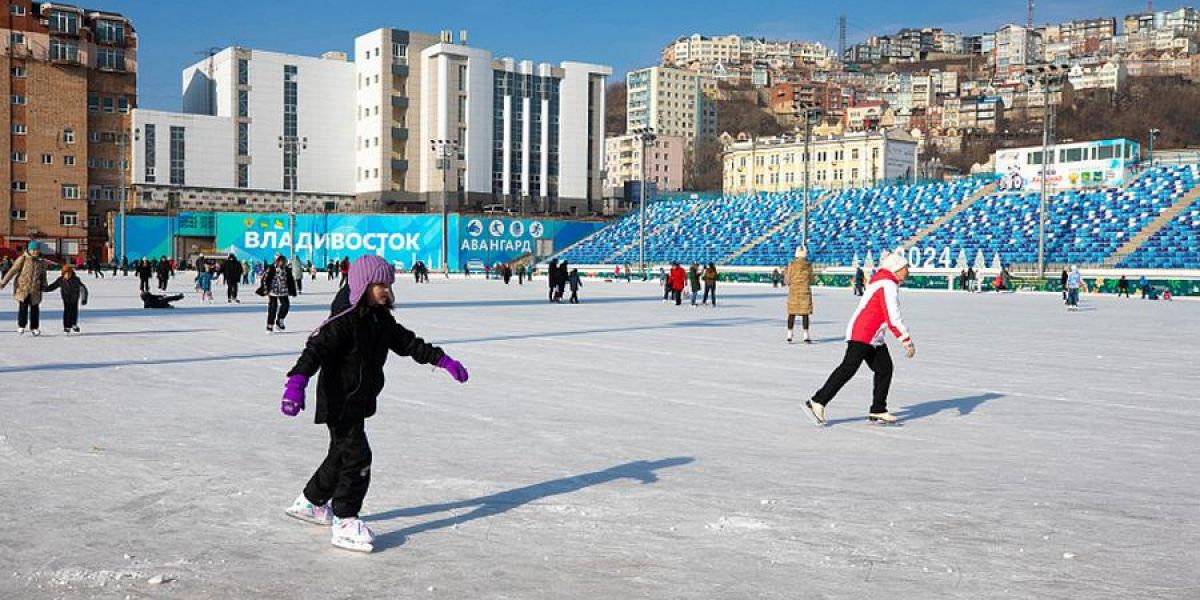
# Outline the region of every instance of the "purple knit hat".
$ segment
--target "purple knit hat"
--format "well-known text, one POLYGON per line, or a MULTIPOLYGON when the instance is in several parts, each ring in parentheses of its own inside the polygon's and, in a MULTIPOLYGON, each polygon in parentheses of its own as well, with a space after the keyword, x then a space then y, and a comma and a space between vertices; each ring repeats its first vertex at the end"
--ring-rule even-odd
POLYGON ((394 268, 382 257, 375 255, 364 255, 353 262, 349 268, 348 283, 350 290, 350 303, 352 307, 357 306, 370 285, 378 283, 393 284, 395 279, 394 268))

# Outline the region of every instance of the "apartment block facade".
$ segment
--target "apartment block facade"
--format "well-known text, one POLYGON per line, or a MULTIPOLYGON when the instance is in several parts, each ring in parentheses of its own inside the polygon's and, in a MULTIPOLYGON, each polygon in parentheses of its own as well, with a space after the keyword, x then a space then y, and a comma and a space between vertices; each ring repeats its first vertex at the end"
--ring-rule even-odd
POLYGON ((626 182, 643 180, 655 184, 657 191, 681 191, 684 185, 684 161, 686 146, 683 138, 676 136, 659 136, 651 143, 645 146, 638 136, 631 134, 609 137, 606 141, 606 162, 607 168, 605 188, 609 197, 620 197, 626 182))
POLYGON ((658 66, 631 71, 627 75, 627 132, 642 128, 653 128, 657 135, 682 137, 690 149, 694 149, 697 138, 715 137, 717 133, 717 84, 715 79, 689 70, 658 66))
POLYGON ((30 239, 37 239, 50 254, 73 258, 94 254, 107 258, 107 214, 116 210, 129 178, 126 146, 131 110, 136 104, 137 38, 132 24, 121 14, 66 5, 16 0, 6 0, 0 24, 5 51, 1 57, 3 95, 10 106, 1 119, 3 153, 10 157, 0 187, 0 247, 24 247, 30 239))
POLYGON ((804 155, 804 140, 793 137, 773 137, 734 142, 726 147, 723 156, 723 192, 728 195, 803 190, 805 161, 811 156, 809 174, 811 187, 829 190, 871 186, 886 182, 911 180, 917 172, 917 141, 900 131, 847 133, 839 136, 818 136, 811 141, 809 157, 804 155))

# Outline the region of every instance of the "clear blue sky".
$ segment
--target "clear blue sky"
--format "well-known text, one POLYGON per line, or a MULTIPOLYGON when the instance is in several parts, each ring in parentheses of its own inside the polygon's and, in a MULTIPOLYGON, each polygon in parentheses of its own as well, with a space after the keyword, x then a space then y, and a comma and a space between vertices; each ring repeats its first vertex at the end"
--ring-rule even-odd
MULTIPOLYGON (((232 45, 310 55, 329 50, 351 51, 355 36, 383 26, 435 33, 441 29, 469 30, 469 44, 490 50, 495 55, 552 63, 575 60, 612 65, 616 79, 632 68, 656 63, 661 47, 678 36, 699 33, 710 35, 733 33, 780 38, 810 39, 836 45, 836 17, 848 8, 848 44, 872 34, 892 33, 901 27, 935 26, 962 33, 977 33, 1011 22, 1025 22, 1025 1, 965 2, 958 0, 862 0, 853 3, 771 0, 732 1, 632 0, 551 1, 545 0, 455 0, 451 2, 363 0, 344 2, 305 0, 277 1, 242 0, 78 0, 81 6, 119 12, 131 18, 139 35, 139 106, 173 111, 179 108, 180 70, 201 59, 208 48, 232 45)), ((1039 0, 1035 21, 1041 23, 1102 16, 1121 17, 1145 9, 1145 2, 1039 0)), ((1160 2, 1159 11, 1170 7, 1160 2)))

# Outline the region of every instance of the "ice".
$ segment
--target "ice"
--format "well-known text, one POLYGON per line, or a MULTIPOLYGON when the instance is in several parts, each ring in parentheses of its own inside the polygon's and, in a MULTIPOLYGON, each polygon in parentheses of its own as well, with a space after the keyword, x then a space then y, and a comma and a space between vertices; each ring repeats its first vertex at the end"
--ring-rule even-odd
POLYGON ((466 364, 471 382, 459 386, 446 373, 392 357, 378 415, 367 423, 374 452, 373 479, 362 515, 378 535, 375 554, 365 555, 334 549, 328 528, 298 522, 283 513, 323 456, 328 437, 308 410, 293 420, 278 413, 284 375, 332 300, 332 283, 307 281, 284 333, 265 334, 265 302, 244 290, 242 305, 223 305, 223 285, 215 284, 216 305, 200 305, 185 273, 171 284, 188 295, 173 312, 141 309, 134 279, 86 280, 92 301, 81 313, 82 336, 62 336, 57 294, 46 298, 41 338, 14 334, 15 306, 5 290, 0 316, 0 559, 11 576, 0 579, 0 598, 146 597, 148 577, 166 577, 156 593, 188 598, 409 597, 424 594, 448 598, 1195 598, 1200 591, 1199 482, 1200 303, 1083 297, 1081 311, 1069 314, 1056 294, 980 295, 904 290, 901 302, 920 352, 910 361, 893 345, 896 368, 890 406, 906 426, 886 429, 866 424, 871 376, 865 367, 829 407, 830 428, 814 428, 799 409, 841 358, 844 323, 856 299, 845 289, 817 289, 812 346, 783 342, 784 290, 722 284, 719 309, 662 304, 658 285, 585 280, 580 306, 546 304, 544 280, 523 287, 475 278, 398 284, 398 319, 466 364))

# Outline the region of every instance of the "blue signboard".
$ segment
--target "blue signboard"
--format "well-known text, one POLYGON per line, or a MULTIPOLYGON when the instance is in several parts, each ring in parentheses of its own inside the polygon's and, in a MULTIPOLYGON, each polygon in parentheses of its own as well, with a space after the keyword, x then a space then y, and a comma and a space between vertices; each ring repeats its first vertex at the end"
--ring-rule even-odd
POLYGON ((457 232, 458 264, 487 265, 509 262, 531 254, 548 255, 561 250, 602 228, 607 223, 533 219, 519 219, 463 216, 458 218, 462 228, 457 232), (539 241, 542 249, 539 253, 539 241))
MULTIPOLYGON (((442 217, 438 215, 340 215, 296 215, 295 248, 297 257, 302 261, 310 260, 317 265, 325 265, 329 260, 353 259, 366 254, 377 254, 400 268, 408 269, 419 259, 431 269, 440 269, 442 264, 442 217)), ((217 217, 216 247, 220 251, 260 260, 272 260, 276 254, 289 255, 292 243, 287 214, 221 213, 217 217)), ((457 225, 452 216, 450 226, 457 225)))

